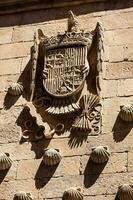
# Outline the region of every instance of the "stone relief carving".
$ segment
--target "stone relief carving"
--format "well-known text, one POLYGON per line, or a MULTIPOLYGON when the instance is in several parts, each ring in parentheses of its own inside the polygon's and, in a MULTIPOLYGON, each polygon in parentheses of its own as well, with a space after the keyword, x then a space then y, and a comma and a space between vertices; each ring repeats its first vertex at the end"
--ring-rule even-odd
POLYGON ((19 192, 14 195, 14 200, 32 200, 31 194, 29 193, 21 192, 19 192))
POLYGON ((31 100, 37 109, 41 112, 41 116, 43 116, 42 112, 43 113, 57 117, 57 123, 63 123, 65 127, 65 122, 60 121, 59 115, 73 114, 68 116, 74 121, 71 125, 71 130, 76 130, 81 131, 88 133, 92 135, 96 135, 100 133, 101 129, 101 107, 99 95, 100 93, 100 80, 99 75, 102 68, 103 57, 104 51, 103 39, 104 37, 103 33, 103 29, 100 23, 97 23, 96 29, 93 31, 93 35, 91 32, 78 31, 78 21, 76 16, 70 10, 68 17, 68 27, 66 32, 62 33, 58 33, 56 36, 48 37, 44 35, 42 30, 39 29, 37 34, 34 37, 34 44, 31 57, 32 61, 31 86, 31 100), (85 97, 89 99, 86 103, 83 108, 83 102, 85 99, 85 97))
POLYGON ((94 135, 99 134, 100 129, 101 111, 101 104, 99 102, 99 97, 96 95, 91 94, 89 95, 83 95, 81 99, 80 100, 80 106, 81 110, 82 110, 80 115, 76 117, 76 118, 72 126, 72 129, 76 130, 80 130, 85 132, 92 131, 94 135))
POLYGON ((43 160, 44 164, 50 166, 52 166, 58 164, 61 160, 62 157, 61 156, 59 152, 59 150, 55 149, 50 148, 52 149, 47 149, 44 151, 43 160))
POLYGON ((64 192, 63 197, 62 199, 65 200, 83 200, 83 196, 84 197, 82 192, 81 189, 82 188, 79 188, 73 187, 68 189, 64 192))
POLYGON ((101 164, 107 162, 109 159, 110 155, 109 148, 106 146, 100 146, 92 148, 92 151, 90 157, 93 162, 97 164, 101 164))
POLYGON ((18 96, 22 94, 24 90, 23 85, 20 83, 13 83, 9 86, 8 91, 8 93, 13 96, 18 96))
POLYGON ((133 104, 131 105, 124 105, 120 106, 120 116, 123 121, 125 121, 129 122, 133 121, 133 104))
POLYGON ((133 198, 133 186, 132 185, 124 184, 125 185, 121 185, 118 189, 118 193, 117 194, 118 200, 132 200, 133 198))
POLYGON ((36 121, 36 117, 33 117, 30 113, 30 108, 27 106, 25 106, 22 114, 23 127, 22 136, 25 140, 26 139, 33 141, 36 140, 34 141, 42 139, 45 137, 45 127, 41 125, 39 126, 36 121))
POLYGON ((49 139, 53 138, 54 134, 56 133, 60 135, 63 133, 64 129, 64 124, 60 123, 58 123, 54 129, 50 130, 50 131, 45 133, 45 138, 49 139))
POLYGON ((9 154, 4 153, 0 153, 0 170, 6 170, 10 168, 12 164, 12 160, 10 159, 9 154))

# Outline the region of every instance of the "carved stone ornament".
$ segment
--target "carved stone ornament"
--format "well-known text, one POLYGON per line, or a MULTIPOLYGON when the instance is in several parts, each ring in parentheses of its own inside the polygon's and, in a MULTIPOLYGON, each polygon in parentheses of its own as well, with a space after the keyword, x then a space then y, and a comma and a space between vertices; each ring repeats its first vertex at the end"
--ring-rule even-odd
POLYGON ((45 165, 52 166, 58 164, 61 160, 62 157, 61 156, 59 152, 59 150, 54 149, 50 148, 52 149, 46 149, 43 156, 43 161, 45 165))
POLYGON ((24 89, 22 84, 20 83, 13 83, 9 86, 8 91, 8 93, 13 96, 18 96, 22 94, 24 89))
POLYGON ((126 105, 120 106, 120 116, 123 121, 128 121, 126 122, 130 121, 129 122, 133 121, 133 104, 131 105, 126 105))
POLYGON ((30 108, 27 106, 25 106, 23 112, 23 130, 22 137, 25 139, 36 140, 34 141, 39 140, 40 140, 44 138, 45 134, 44 136, 45 132, 45 127, 41 125, 38 125, 36 119, 36 117, 33 117, 30 113, 30 108))
MULTIPOLYGON (((81 91, 84 85, 85 79, 89 72, 90 68, 89 62, 87 56, 92 44, 92 34, 88 32, 89 33, 84 33, 83 31, 77 32, 77 21, 74 15, 70 10, 68 21, 68 30, 64 34, 60 33, 56 36, 51 36, 53 37, 48 38, 42 34, 40 37, 41 45, 43 53, 43 60, 44 64, 43 69, 43 85, 45 90, 51 98, 55 100, 52 104, 47 111, 56 114, 61 114, 59 109, 57 113, 55 108, 66 107, 71 107, 67 109, 62 109, 62 113, 68 112, 72 112, 78 109, 75 98, 70 98, 81 91)), ((36 68, 36 63, 34 63, 37 59, 37 43, 35 37, 34 50, 32 56, 33 63, 33 67, 32 80, 36 79, 35 78, 36 68)), ((35 84, 32 82, 31 86, 32 94, 33 99, 33 92, 35 88, 35 84)))
POLYGON ((64 192, 63 197, 62 199, 65 200, 83 200, 83 194, 81 190, 81 188, 71 187, 73 188, 70 188, 64 192))
POLYGON ((104 146, 100 146, 92 148, 92 152, 90 156, 91 160, 95 163, 97 164, 101 164, 107 162, 109 160, 110 154, 108 147, 104 146))
POLYGON ((12 160, 10 158, 8 154, 4 153, 0 153, 0 170, 6 170, 10 168, 12 164, 12 160))
POLYGON ((14 200, 32 200, 31 194, 29 193, 21 192, 19 192, 14 195, 14 200))
POLYGON ((99 101, 100 101, 99 97, 96 95, 91 94, 89 95, 84 95, 80 100, 80 106, 81 110, 82 110, 80 115, 76 118, 72 126, 72 129, 84 131, 85 132, 92 131, 94 135, 99 133, 100 131, 101 111, 101 105, 99 101))
POLYGON ((64 124, 60 123, 58 123, 55 128, 47 133, 45 133, 45 138, 49 139, 53 138, 53 137, 55 133, 62 134, 64 130, 64 124))
POLYGON ((133 185, 123 184, 125 185, 120 186, 118 189, 118 193, 117 194, 118 200, 133 200, 133 185))
MULTIPOLYGON (((60 117, 62 120, 57 120, 56 124, 61 123, 67 126, 65 123, 66 120, 62 121, 66 115, 70 114, 68 118, 71 118, 71 126, 69 129, 77 130, 84 132, 91 132, 92 135, 96 135, 100 133, 101 110, 101 105, 99 102, 99 95, 101 90, 100 85, 100 73, 102 70, 102 64, 104 60, 104 42, 103 28, 101 23, 97 23, 96 29, 91 32, 86 32, 82 30, 79 30, 77 17, 73 13, 72 11, 69 11, 68 16, 68 26, 67 31, 58 34, 50 37, 45 36, 43 32, 40 28, 34 36, 34 45, 31 52, 31 61, 32 65, 31 76, 30 99, 33 103, 41 117, 43 117, 44 121, 48 122, 48 118, 52 116, 55 120, 55 118, 60 117)), ((51 127, 55 126, 55 122, 54 124, 50 125, 51 127)), ((51 118, 50 124, 52 120, 51 118)))

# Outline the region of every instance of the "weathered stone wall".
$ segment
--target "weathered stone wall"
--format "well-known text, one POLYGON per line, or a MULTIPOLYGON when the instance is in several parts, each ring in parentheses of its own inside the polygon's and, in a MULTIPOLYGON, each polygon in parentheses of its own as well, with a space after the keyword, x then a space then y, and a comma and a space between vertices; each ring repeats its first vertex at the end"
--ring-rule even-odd
MULTIPOLYGON (((133 124, 129 123, 125 123, 118 119, 118 115, 121 104, 129 103, 133 102, 133 12, 133 8, 131 4, 125 6, 124 2, 120 1, 111 8, 110 3, 105 3, 87 4, 70 8, 61 8, 8 15, 0 17, 0 109, 0 152, 8 152, 13 161, 13 165, 6 175, 0 174, 0 200, 4 200, 13 199, 14 192, 21 191, 30 192, 34 199, 61 199, 64 190, 72 186, 78 186, 82 187, 84 191, 85 199, 96 200, 114 200, 119 185, 126 183, 133 184, 133 129, 133 124), (13 100, 6 95, 9 84, 19 79, 22 74, 26 74, 30 57, 30 49, 33 43, 33 35, 35 30, 39 28, 43 29, 44 33, 49 36, 56 34, 57 32, 66 30, 66 15, 68 9, 72 9, 78 16, 80 27, 86 31, 94 29, 98 21, 102 22, 105 29, 104 33, 106 46, 105 53, 105 61, 103 65, 101 85, 102 91, 101 93, 103 106, 102 117, 102 133, 98 136, 88 136, 87 140, 76 145, 69 137, 68 132, 63 136, 55 136, 52 140, 47 142, 46 146, 60 149, 63 158, 57 169, 50 170, 39 167, 42 159, 35 159, 39 152, 39 143, 27 143, 20 144, 21 134, 21 129, 17 124, 17 119, 20 113, 27 101, 23 97, 13 100), (111 151, 111 156, 108 163, 104 166, 100 167, 93 167, 88 163, 91 147, 98 145, 108 145, 111 151)), ((34 116, 36 115, 34 109, 30 104, 34 116)), ((38 115, 38 120, 41 121, 38 115)))

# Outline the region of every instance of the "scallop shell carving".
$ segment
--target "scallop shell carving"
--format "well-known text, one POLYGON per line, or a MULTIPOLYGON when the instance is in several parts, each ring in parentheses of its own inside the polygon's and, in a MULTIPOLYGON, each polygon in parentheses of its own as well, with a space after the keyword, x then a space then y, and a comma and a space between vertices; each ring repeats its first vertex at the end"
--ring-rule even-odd
POLYGON ((110 151, 109 153, 108 147, 104 146, 106 147, 102 146, 97 146, 99 147, 92 148, 92 152, 90 157, 93 162, 97 164, 101 164, 107 162, 110 156, 110 151))
POLYGON ((22 94, 24 89, 22 84, 20 83, 13 83, 13 84, 9 86, 8 91, 9 94, 13 96, 17 96, 22 94))
POLYGON ((80 103, 80 107, 82 108, 82 112, 80 116, 77 117, 72 127, 73 128, 74 128, 86 131, 90 130, 90 114, 93 110, 93 109, 99 102, 99 97, 96 95, 91 94, 89 95, 85 95, 81 98, 80 103))
POLYGON ((124 105, 120 107, 120 116, 123 121, 133 121, 133 104, 131 105, 124 105))
POLYGON ((58 164, 61 160, 62 157, 61 156, 58 150, 54 149, 50 148, 52 149, 49 149, 45 150, 43 157, 43 161, 45 165, 52 166, 58 164))
POLYGON ((118 190, 117 196, 119 200, 133 200, 133 186, 127 184, 123 184, 125 185, 120 186, 118 190))
POLYGON ((64 192, 63 196, 63 200, 83 200, 83 195, 80 188, 70 188, 64 192))
POLYGON ((5 170, 10 168, 12 164, 12 160, 8 157, 10 156, 8 156, 4 153, 1 153, 0 156, 0 170, 5 170))
POLYGON ((28 193, 22 192, 18 192, 20 193, 16 193, 14 196, 14 200, 32 200, 32 198, 30 194, 28 193))
POLYGON ((46 111, 50 114, 58 115, 59 114, 65 114, 74 112, 80 109, 78 103, 73 102, 73 98, 69 99, 64 99, 58 100, 54 100, 51 106, 46 109, 46 111))

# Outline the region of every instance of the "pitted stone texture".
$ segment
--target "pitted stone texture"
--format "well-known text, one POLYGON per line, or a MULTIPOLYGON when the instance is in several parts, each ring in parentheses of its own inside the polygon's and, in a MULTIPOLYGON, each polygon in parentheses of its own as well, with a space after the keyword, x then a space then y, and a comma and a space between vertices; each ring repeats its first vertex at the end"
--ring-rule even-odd
POLYGON ((26 180, 22 181, 24 180, 21 181, 17 180, 19 181, 11 180, 13 181, 6 182, 2 182, 0 189, 0 199, 3 199, 3 197, 7 200, 13 199, 15 193, 19 192, 20 191, 25 191, 27 193, 31 193, 34 197, 35 199, 38 198, 38 191, 35 187, 34 180, 28 180, 24 181, 26 180))
POLYGON ((123 29, 115 30, 107 31, 105 35, 105 38, 108 45, 110 46, 119 45, 117 46, 122 45, 132 44, 133 42, 132 43, 133 39, 133 33, 132 35, 133 31, 133 28, 129 28, 131 29, 123 29))
POLYGON ((19 74, 20 72, 21 65, 22 59, 20 58, 16 59, 12 59, 4 60, 0 60, 0 75, 6 75, 15 74, 19 74))
POLYGON ((124 79, 133 78, 133 63, 131 62, 122 62, 117 63, 110 63, 106 65, 106 71, 105 78, 108 79, 124 79))
MULTIPOLYGON (((73 140, 70 138, 61 138, 59 139, 52 139, 49 144, 48 147, 49 148, 55 148, 60 150, 61 155, 65 156, 69 156, 80 155, 85 154, 87 151, 86 142, 80 143, 78 145, 78 141, 81 140, 81 142, 83 138, 80 139, 80 138, 78 139, 77 137, 77 143, 75 142, 76 140, 76 138, 73 138, 73 140)), ((40 142, 40 144, 44 150, 44 148, 46 143, 44 140, 44 142, 40 142)))
POLYGON ((17 160, 32 159, 36 158, 35 157, 35 154, 32 148, 33 148, 31 144, 29 143, 20 144, 18 143, 11 143, 7 144, 4 144, 0 146, 0 150, 1 152, 5 152, 10 153, 10 158, 11 156, 12 160, 16 161, 17 160))
POLYGON ((121 183, 128 182, 130 185, 132 182, 132 173, 127 174, 125 173, 116 173, 114 174, 100 175, 99 177, 92 175, 86 177, 86 184, 85 182, 86 188, 84 190, 84 194, 87 195, 93 195, 107 194, 116 194, 117 192, 118 187, 121 183))
POLYGON ((0 131, 0 144, 4 143, 8 143, 19 142, 21 133, 20 128, 15 126, 16 125, 8 124, 3 124, 2 126, 1 124, 0 131))
POLYGON ((32 26, 23 26, 14 28, 12 39, 12 42, 22 42, 29 41, 33 41, 33 38, 35 30, 36 27, 31 25, 32 26))
MULTIPOLYGON (((6 182, 8 182, 16 179, 17 170, 18 162, 16 161, 14 162, 12 162, 12 164, 6 175, 7 176, 5 176, 3 181, 6 182)), ((1 180, 1 175, 3 174, 0 174, 0 182, 1 180)), ((10 158, 11 158, 11 157, 10 156, 10 158)))
POLYGON ((124 80, 119 80, 118 83, 118 96, 131 96, 132 95, 133 97, 133 79, 128 79, 124 80))
POLYGON ((12 39, 12 35, 13 29, 11 28, 4 28, 6 29, 2 28, 4 29, 0 29, 0 44, 3 44, 10 43, 12 39))
POLYGON ((88 155, 82 156, 80 163, 81 163, 81 167, 80 170, 81 174, 86 174, 84 175, 91 174, 89 175, 94 174, 101 174, 101 173, 105 174, 109 173, 126 172, 127 170, 127 153, 120 153, 122 154, 116 153, 111 153, 109 160, 106 164, 98 165, 97 163, 97 165, 93 163, 90 159, 90 155, 88 155))
POLYGON ((52 166, 52 167, 44 165, 44 164, 41 157, 41 159, 33 160, 20 160, 18 166, 17 180, 18 179, 24 179, 37 178, 44 178, 51 177, 52 174, 52 177, 70 176, 75 175, 79 175, 80 161, 80 157, 78 156, 74 156, 76 157, 63 157, 61 161, 58 166, 52 166))
MULTIPOLYGON (((102 103, 103 107, 102 116, 102 133, 111 132, 115 124, 116 123, 117 123, 116 127, 118 131, 123 130, 127 131, 129 129, 129 133, 130 133, 130 129, 129 128, 130 128, 129 124, 126 124, 122 122, 118 116, 118 115, 120 111, 120 106, 122 105, 131 104, 133 99, 132 95, 131 97, 116 97, 105 99, 104 99, 102 103), (118 124, 118 120, 119 118, 119 122, 118 124)), ((132 129, 131 130, 132 132, 132 129)))
POLYGON ((101 88, 102 88, 101 92, 101 96, 102 98, 106 98, 115 97, 117 93, 118 81, 116 80, 109 80, 111 81, 106 80, 102 80, 101 83, 101 88))
MULTIPOLYGON (((84 196, 84 200, 89 200, 87 199, 96 200, 114 200, 115 199, 115 195, 97 195, 95 196, 84 196)), ((62 198, 56 198, 56 200, 62 200, 62 198)), ((46 200, 53 200, 55 199, 51 199, 47 198, 46 200)), ((42 200, 41 198, 40 200, 42 200)))
POLYGON ((30 55, 30 48, 32 47, 33 43, 31 42, 21 42, 19 43, 14 43, 10 44, 0 45, 0 50, 1 54, 0 55, 0 59, 3 59, 16 58, 27 56, 29 53, 30 55))
POLYGON ((133 151, 129 152, 128 153, 128 170, 129 172, 133 172, 133 151))
POLYGON ((109 53, 109 62, 114 62, 123 61, 124 59, 124 46, 110 46, 108 47, 109 53))
POLYGON ((108 133, 101 135, 100 135, 97 137, 88 137, 87 145, 88 147, 88 154, 91 153, 91 148, 97 146, 101 145, 102 144, 104 146, 109 146, 111 152, 119 152, 117 153, 122 152, 133 151, 132 141, 133 137, 133 135, 131 131, 130 134, 129 134, 121 141, 117 141, 117 140, 113 134, 114 133, 108 133))
MULTIPOLYGON (((62 197, 64 191, 70 187, 73 187, 78 186, 82 188, 83 186, 83 176, 64 176, 66 177, 55 178, 51 178, 49 181, 48 179, 38 180, 38 183, 40 180, 40 184, 46 185, 44 186, 46 187, 42 187, 39 191, 39 198, 51 198, 62 197), (51 192, 52 190, 53 192, 53 193, 51 192)), ((39 183, 38 184, 39 186, 39 183)))
POLYGON ((17 82, 17 81, 19 78, 19 74, 15 74, 17 75, 10 75, 0 76, 0 84, 1 82, 0 87, 0 92, 5 92, 3 91, 7 92, 9 85, 13 83, 13 82, 17 82))

